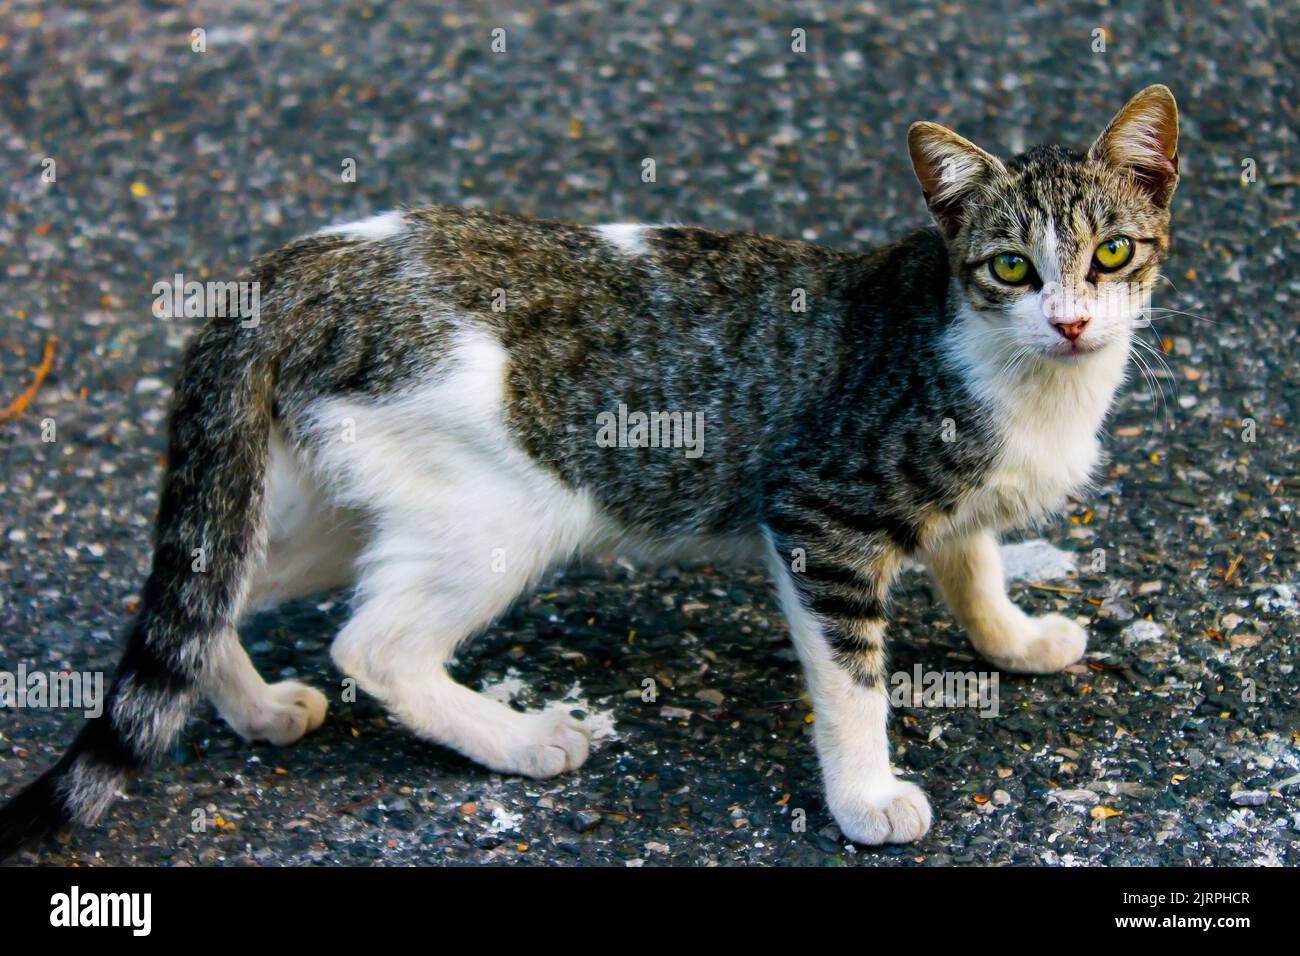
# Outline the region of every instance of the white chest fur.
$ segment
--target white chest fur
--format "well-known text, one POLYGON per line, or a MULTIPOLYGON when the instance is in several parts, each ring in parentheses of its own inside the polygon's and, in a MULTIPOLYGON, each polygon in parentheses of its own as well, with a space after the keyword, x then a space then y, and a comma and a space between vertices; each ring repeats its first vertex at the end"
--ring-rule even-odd
POLYGON ((1087 484, 1100 457, 1100 445, 1094 429, 1083 427, 1081 423, 1068 423, 1055 430, 1037 422, 1010 421, 1003 430, 1003 448, 978 488, 965 498, 954 519, 958 524, 999 529, 1031 523, 1057 510, 1068 494, 1079 490, 1087 484))
POLYGON ((999 453, 978 488, 968 495, 951 519, 954 527, 1000 529, 1032 522, 1057 510, 1068 494, 1082 490, 1089 482, 1102 455, 1098 433, 1126 371, 1127 342, 1121 340, 1092 355, 1069 361, 1043 360, 1009 377, 1002 373, 1004 359, 970 350, 960 356, 961 367, 988 408, 1000 441, 999 453))

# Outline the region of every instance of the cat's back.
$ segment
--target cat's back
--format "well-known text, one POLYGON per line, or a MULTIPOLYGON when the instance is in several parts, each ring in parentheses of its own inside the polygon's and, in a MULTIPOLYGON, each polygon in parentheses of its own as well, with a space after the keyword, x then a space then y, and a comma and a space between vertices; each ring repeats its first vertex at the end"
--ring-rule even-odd
POLYGON ((679 329, 719 330, 742 313, 750 326, 763 314, 780 318, 817 311, 809 306, 824 305, 840 268, 853 258, 845 253, 796 240, 744 232, 723 232, 697 227, 627 223, 582 225, 522 215, 433 205, 403 212, 410 249, 431 278, 460 308, 518 336, 544 325, 548 334, 585 325, 595 336, 635 330, 621 327, 631 320, 639 328, 664 332, 663 323, 679 329))

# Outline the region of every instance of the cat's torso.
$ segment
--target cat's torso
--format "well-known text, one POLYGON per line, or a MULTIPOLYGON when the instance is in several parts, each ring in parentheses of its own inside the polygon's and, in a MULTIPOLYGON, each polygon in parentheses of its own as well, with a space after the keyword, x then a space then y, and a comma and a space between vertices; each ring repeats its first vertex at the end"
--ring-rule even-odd
MULTIPOLYGON (((488 332, 505 351, 504 419, 517 444, 567 485, 590 494, 612 526, 659 546, 680 540, 746 537, 776 516, 816 508, 862 526, 883 526, 906 551, 957 528, 1009 525, 1042 513, 1085 479, 1096 456, 1095 429, 1008 412, 1005 397, 981 393, 950 358, 951 324, 946 253, 938 233, 926 230, 872 254, 854 255, 792 240, 673 227, 588 227, 434 206, 341 244, 336 235, 313 238, 287 268, 310 270, 319 294, 306 308, 269 297, 270 316, 294 348, 282 371, 283 408, 293 409, 295 393, 329 380, 339 392, 375 391, 376 399, 435 380, 459 336, 488 332), (345 317, 352 319, 345 335, 324 333, 345 317)), ((1032 410, 1034 397, 1016 397, 1032 410)))

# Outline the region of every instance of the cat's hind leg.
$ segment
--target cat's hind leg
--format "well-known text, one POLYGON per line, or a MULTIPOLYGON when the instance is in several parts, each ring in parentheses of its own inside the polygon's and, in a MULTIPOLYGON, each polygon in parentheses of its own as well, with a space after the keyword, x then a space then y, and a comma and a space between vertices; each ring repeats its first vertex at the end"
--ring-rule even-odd
POLYGON ((1087 633, 1079 624, 1056 613, 1034 618, 1027 615, 1010 600, 1006 592, 1002 562, 995 536, 990 532, 979 532, 944 542, 926 554, 926 560, 947 603, 981 655, 1002 670, 1030 673, 1053 673, 1080 660, 1087 647, 1087 633))
MULTIPOLYGON (((332 506, 297 454, 274 428, 270 438, 265 517, 267 548, 252 574, 243 605, 250 608, 271 607, 291 599, 352 583, 354 564, 361 543, 355 520, 332 506)), ((261 677, 233 629, 221 636, 201 680, 203 693, 237 734, 249 741, 263 740, 279 745, 291 744, 324 723, 328 699, 319 691, 294 679, 270 684, 261 677)))
POLYGON ((338 667, 417 735, 450 748, 494 771, 544 778, 579 767, 588 756, 588 731, 562 707, 524 714, 455 682, 446 668, 461 642, 493 623, 546 569, 584 547, 595 523, 595 509, 586 496, 570 490, 532 461, 475 434, 476 446, 451 437, 427 457, 402 459, 395 444, 381 443, 378 422, 370 436, 376 447, 393 453, 367 456, 368 461, 386 461, 390 473, 372 496, 371 537, 359 560, 353 615, 335 640, 331 653, 338 667))
POLYGON ((521 713, 454 681, 445 667, 459 643, 495 620, 557 555, 544 515, 512 513, 522 524, 510 528, 505 512, 500 523, 478 524, 453 519, 440 529, 422 530, 409 525, 383 530, 363 557, 356 610, 334 643, 333 657, 340 669, 376 698, 417 735, 447 747, 492 770, 542 779, 581 766, 588 756, 589 732, 560 706, 533 713, 521 713))
POLYGON ((573 490, 519 447, 506 426, 504 386, 509 374, 504 348, 484 332, 464 331, 415 386, 379 400, 354 397, 330 399, 309 411, 315 461, 336 502, 365 513, 368 541, 359 559, 353 616, 337 637, 331 651, 336 664, 418 735, 448 747, 493 770, 542 778, 580 766, 588 755, 588 733, 562 708, 524 714, 455 682, 445 668, 460 642, 494 622, 547 568, 591 544, 598 517, 589 495, 573 490))

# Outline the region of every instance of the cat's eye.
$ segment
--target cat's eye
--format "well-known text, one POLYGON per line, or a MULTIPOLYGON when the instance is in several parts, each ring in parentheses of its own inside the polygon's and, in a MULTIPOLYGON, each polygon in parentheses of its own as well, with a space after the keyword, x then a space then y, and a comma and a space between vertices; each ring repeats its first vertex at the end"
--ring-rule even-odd
POLYGON ((991 270, 995 278, 1004 283, 1012 285, 1018 285, 1027 281, 1030 275, 1030 267, 1028 261, 1023 257, 1014 253, 1000 253, 991 260, 991 270))
POLYGON ((1100 244, 1095 251, 1094 256, 1096 266, 1103 271, 1113 271, 1120 268, 1129 262, 1133 254, 1133 243, 1128 237, 1121 236, 1110 239, 1100 244))

